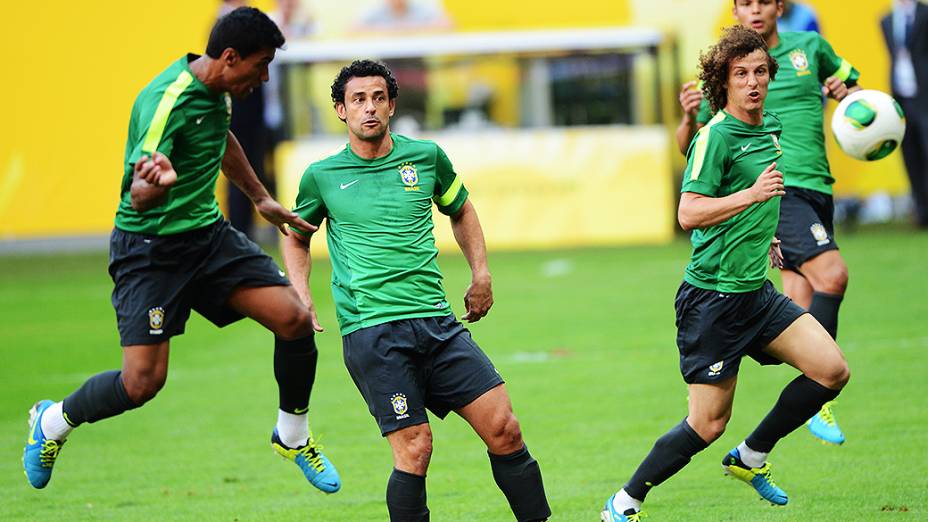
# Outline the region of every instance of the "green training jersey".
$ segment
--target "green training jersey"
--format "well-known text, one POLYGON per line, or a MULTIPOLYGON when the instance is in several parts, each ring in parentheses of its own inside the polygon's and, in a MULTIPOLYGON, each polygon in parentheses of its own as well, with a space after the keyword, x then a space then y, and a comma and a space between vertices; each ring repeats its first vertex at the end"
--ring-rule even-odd
POLYGON ((333 270, 331 284, 342 336, 363 328, 399 319, 445 315, 452 313, 446 299, 436 258, 438 253, 433 235, 432 206, 433 200, 442 213, 452 215, 459 211, 466 200, 468 193, 444 152, 435 143, 392 134, 393 147, 387 155, 369 161, 353 154, 349 145, 336 154, 309 166, 302 177, 294 211, 307 221, 318 226, 325 217, 327 229, 327 242, 333 270))
MULTIPOLYGON (((835 76, 844 81, 856 82, 860 73, 847 61, 837 55, 828 42, 815 32, 780 32, 778 45, 769 50, 780 66, 775 80, 770 83, 768 95, 764 104, 765 109, 776 114, 780 118, 783 128, 781 142, 784 152, 778 170, 784 173, 785 186, 805 188, 831 194, 834 180, 830 173, 826 152, 823 128, 823 117, 824 113, 821 86, 828 77, 835 76)), ((697 116, 698 123, 708 122, 712 115, 708 100, 704 98, 697 116)))
POLYGON ((226 147, 231 111, 231 102, 228 93, 211 92, 193 73, 188 64, 198 56, 190 54, 176 61, 144 88, 137 97, 132 109, 124 160, 124 173, 121 189, 121 197, 115 220, 116 227, 124 231, 154 235, 176 234, 209 225, 222 217, 215 196, 215 186, 226 147), (170 187, 164 204, 145 211, 132 209, 130 191, 135 163, 143 155, 151 156, 156 150, 169 157, 178 177, 176 183, 170 187))
MULTIPOLYGON (((765 113, 762 126, 749 125, 723 111, 718 112, 697 134, 689 147, 681 192, 691 192, 714 198, 721 198, 751 187, 763 171, 772 163, 780 161, 781 151, 778 135, 781 131, 781 123, 774 114, 765 113)), ((777 227, 780 203, 778 196, 761 203, 753 204, 738 214, 719 224, 691 232, 693 250, 691 261, 686 268, 684 279, 696 287, 727 293, 738 293, 756 290, 766 282, 769 248, 777 227)))

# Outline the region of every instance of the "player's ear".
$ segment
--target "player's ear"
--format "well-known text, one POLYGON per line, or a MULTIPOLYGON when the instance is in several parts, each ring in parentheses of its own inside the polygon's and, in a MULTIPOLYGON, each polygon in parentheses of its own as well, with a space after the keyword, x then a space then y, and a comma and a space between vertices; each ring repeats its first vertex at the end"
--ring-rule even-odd
POLYGON ((336 113, 340 120, 345 122, 347 118, 347 112, 345 104, 342 102, 335 102, 334 106, 336 113))
POLYGON ((229 47, 223 50, 220 56, 220 60, 226 65, 230 67, 235 66, 241 59, 240 54, 233 48, 229 47))

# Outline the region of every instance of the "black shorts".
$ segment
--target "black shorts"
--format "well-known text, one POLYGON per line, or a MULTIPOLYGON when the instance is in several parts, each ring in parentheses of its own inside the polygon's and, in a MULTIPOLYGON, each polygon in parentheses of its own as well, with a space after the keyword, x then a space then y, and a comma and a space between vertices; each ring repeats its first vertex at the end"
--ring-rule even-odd
POLYGON ((684 281, 679 288, 675 301, 677 334, 677 343, 680 355, 680 368, 685 382, 689 384, 697 383, 712 384, 737 375, 741 359, 746 354, 763 365, 782 363, 777 359, 761 351, 800 316, 807 312, 777 291, 769 280, 759 289, 751 292, 722 294, 714 290, 701 289, 684 281))
POLYGON ((343 353, 347 369, 377 422, 383 435, 410 426, 428 422, 426 408, 442 419, 451 411, 465 406, 491 389, 504 382, 489 359, 473 340, 468 330, 450 314, 443 316, 397 320, 357 330, 343 337, 343 353))
POLYGON ((776 236, 781 242, 781 248, 784 258, 784 268, 798 272, 803 263, 826 251, 839 249, 834 238, 833 216, 834 212, 833 196, 817 191, 803 188, 787 187, 780 203, 780 216, 776 236))
POLYGON ((191 308, 221 328, 240 319, 242 315, 227 306, 227 301, 234 288, 290 285, 289 281, 274 261, 254 243, 224 220, 218 220, 215 224, 179 234, 160 236, 138 234, 116 229, 111 233, 109 272, 115 284, 111 301, 116 311, 121 345, 156 344, 183 333, 191 308))

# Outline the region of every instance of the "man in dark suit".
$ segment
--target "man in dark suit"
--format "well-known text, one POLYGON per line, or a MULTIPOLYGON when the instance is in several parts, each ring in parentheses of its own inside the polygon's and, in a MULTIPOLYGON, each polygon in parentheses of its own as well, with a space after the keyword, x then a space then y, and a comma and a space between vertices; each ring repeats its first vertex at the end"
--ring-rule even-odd
POLYGON ((891 82, 893 95, 903 108, 907 119, 906 135, 902 143, 903 157, 910 181, 916 223, 919 228, 928 229, 928 6, 916 0, 895 0, 892 11, 881 20, 881 26, 891 58, 891 82))

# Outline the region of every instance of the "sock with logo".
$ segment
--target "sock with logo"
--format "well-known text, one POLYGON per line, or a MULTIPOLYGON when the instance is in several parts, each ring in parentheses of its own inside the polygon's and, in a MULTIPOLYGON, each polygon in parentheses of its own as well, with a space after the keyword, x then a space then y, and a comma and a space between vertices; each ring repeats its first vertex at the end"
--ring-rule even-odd
POLYGON ((832 390, 801 374, 786 386, 774 406, 753 432, 745 440, 745 444, 755 451, 765 453, 769 453, 777 442, 791 432, 802 425, 810 418, 821 409, 822 405, 838 396, 840 390, 832 390))
POLYGON ((833 339, 837 339, 838 315, 839 309, 843 299, 842 295, 831 294, 820 292, 814 292, 812 300, 808 311, 826 329, 833 339))
POLYGON ((613 507, 619 513, 626 514, 630 510, 636 513, 641 511, 642 501, 632 497, 622 488, 615 496, 613 500, 613 507))
POLYGON ((394 469, 388 481, 386 493, 386 500, 391 522, 428 522, 430 515, 427 505, 426 484, 425 477, 394 469))
POLYGON ((46 409, 43 414, 41 420, 41 429, 46 438, 60 441, 64 441, 73 428, 67 421, 64 416, 62 409, 63 402, 57 402, 46 409))
POLYGON ((129 397, 121 377, 121 371, 115 370, 95 375, 86 381, 83 385, 62 401, 62 414, 64 418, 72 427, 76 427, 85 422, 91 423, 118 415, 124 412, 138 407, 129 397))
POLYGON ((299 415, 306 414, 314 381, 318 355, 314 340, 314 335, 310 335, 299 339, 287 340, 275 335, 274 366, 274 372, 279 392, 279 409, 284 412, 299 415))
POLYGON ((308 419, 308 413, 298 415, 279 410, 276 427, 279 438, 283 444, 289 448, 299 448, 307 444, 309 436, 308 419))
POLYGON ((687 465, 693 456, 707 447, 708 445, 685 420, 674 427, 656 441, 650 452, 635 472, 627 484, 623 488, 629 496, 639 501, 643 501, 651 488, 660 484, 687 465))
POLYGON ((504 493, 517 520, 522 522, 547 520, 552 514, 547 501, 539 465, 529 452, 524 444, 521 449, 508 455, 497 455, 488 453, 494 478, 500 490, 504 493))

